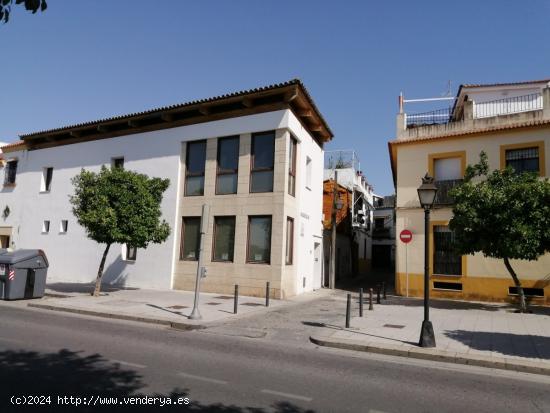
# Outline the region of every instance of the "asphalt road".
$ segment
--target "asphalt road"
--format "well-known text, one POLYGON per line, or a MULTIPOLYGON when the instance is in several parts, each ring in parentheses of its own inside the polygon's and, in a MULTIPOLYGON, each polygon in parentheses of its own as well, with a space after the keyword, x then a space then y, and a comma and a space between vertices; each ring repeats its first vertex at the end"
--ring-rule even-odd
POLYGON ((47 411, 101 411, 256 412, 372 412, 550 412, 550 377, 484 369, 318 348, 301 340, 272 340, 265 335, 246 334, 244 327, 238 325, 199 331, 180 331, 134 323, 120 322, 1 305, 0 310, 0 412, 47 411), (178 397, 188 397, 189 404, 160 407, 161 399, 156 400, 156 406, 125 405, 132 400, 122 398, 130 395, 150 395, 177 402, 178 397), (24 396, 51 396, 49 403, 47 398, 34 397, 31 401, 47 403, 41 406, 11 405, 12 396, 18 396, 17 402, 22 403, 24 396), (117 406, 99 407, 109 397, 116 397, 117 406), (84 397, 91 406, 75 406, 76 402, 84 403, 84 397))

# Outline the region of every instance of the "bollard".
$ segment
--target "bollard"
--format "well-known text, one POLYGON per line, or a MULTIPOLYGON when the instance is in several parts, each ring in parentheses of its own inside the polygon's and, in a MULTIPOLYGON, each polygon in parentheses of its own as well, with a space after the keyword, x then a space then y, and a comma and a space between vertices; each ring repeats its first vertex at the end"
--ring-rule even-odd
POLYGON ((376 303, 379 304, 381 303, 380 298, 380 293, 381 287, 380 289, 380 284, 377 284, 377 294, 376 303))
POLYGON ((383 299, 385 300, 387 299, 386 292, 386 282, 384 282, 382 283, 383 293, 383 299))
POLYGON ((373 290, 371 287, 369 290, 369 310, 373 310, 373 290))
POLYGON ((234 314, 237 314, 238 308, 238 285, 235 285, 234 298, 234 314))
POLYGON ((267 282, 266 285, 266 295, 265 306, 268 307, 269 307, 270 293, 270 282, 267 282))
POLYGON ((347 300, 346 315, 346 319, 345 328, 350 328, 350 321, 351 303, 351 294, 347 294, 347 300))
POLYGON ((360 288, 359 293, 359 316, 362 317, 363 317, 363 288, 360 288))

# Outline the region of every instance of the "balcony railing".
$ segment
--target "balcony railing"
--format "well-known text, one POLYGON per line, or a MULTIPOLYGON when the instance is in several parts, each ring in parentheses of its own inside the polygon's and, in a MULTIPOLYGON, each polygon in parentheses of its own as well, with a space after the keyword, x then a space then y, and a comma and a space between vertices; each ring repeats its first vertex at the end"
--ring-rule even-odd
POLYGON ((449 123, 451 120, 451 116, 452 112, 451 108, 444 108, 446 109, 441 109, 427 112, 411 114, 406 114, 406 125, 408 128, 412 127, 416 127, 428 125, 443 124, 449 123))
POLYGON ((475 102, 474 117, 477 118, 484 118, 515 113, 528 112, 528 111, 541 110, 543 107, 543 102, 542 95, 538 93, 506 98, 484 102, 475 102))
POLYGON ((434 203, 436 205, 451 205, 454 203, 454 199, 449 194, 450 190, 463 183, 463 179, 455 179, 453 180, 444 180, 434 181, 438 189, 434 203))

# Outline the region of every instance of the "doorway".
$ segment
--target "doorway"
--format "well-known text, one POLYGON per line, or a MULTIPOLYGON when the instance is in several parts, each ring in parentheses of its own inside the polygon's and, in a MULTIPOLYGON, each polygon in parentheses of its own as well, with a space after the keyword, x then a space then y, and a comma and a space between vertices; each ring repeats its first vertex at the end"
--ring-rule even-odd
POLYGON ((314 242, 314 257, 313 288, 314 290, 322 287, 322 252, 320 243, 314 242))

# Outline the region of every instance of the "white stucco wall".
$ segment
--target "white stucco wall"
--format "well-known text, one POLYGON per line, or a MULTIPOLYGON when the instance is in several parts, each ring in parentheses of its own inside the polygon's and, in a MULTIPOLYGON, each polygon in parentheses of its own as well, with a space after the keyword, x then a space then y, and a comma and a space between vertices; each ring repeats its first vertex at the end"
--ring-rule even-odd
MULTIPOLYGON (((170 179, 171 183, 164 195, 162 204, 163 218, 168 221, 172 229, 176 228, 176 218, 179 182, 181 143, 185 141, 288 128, 303 144, 298 164, 298 177, 297 196, 299 210, 309 216, 311 234, 304 243, 297 241, 295 253, 300 273, 311 273, 313 263, 303 257, 309 257, 312 235, 321 236, 322 180, 322 151, 288 109, 271 112, 144 133, 31 151, 23 151, 6 154, 7 159, 17 157, 19 161, 15 188, 3 188, 0 194, 0 210, 9 205, 12 214, 6 219, 0 221, 0 226, 13 228, 12 238, 17 248, 40 248, 45 250, 50 263, 48 282, 88 282, 95 278, 103 247, 87 239, 83 229, 77 223, 71 211, 68 197, 72 192, 71 180, 83 167, 97 172, 102 165, 110 166, 111 158, 124 156, 125 168, 152 176, 170 179), (300 172, 301 166, 305 167, 306 153, 313 159, 313 194, 304 194, 303 181, 306 171, 300 172), (49 193, 39 193, 43 167, 54 167, 51 189, 49 193), (69 221, 67 234, 59 234, 60 221, 65 219, 69 221), (50 233, 42 234, 42 222, 50 219, 50 233)), ((144 288, 169 289, 171 284, 174 251, 178 251, 177 239, 173 232, 167 241, 159 245, 152 244, 147 250, 138 250, 136 262, 122 261, 122 245, 113 245, 108 255, 104 282, 144 288)), ((297 216, 295 234, 299 237, 301 218, 297 216)))

